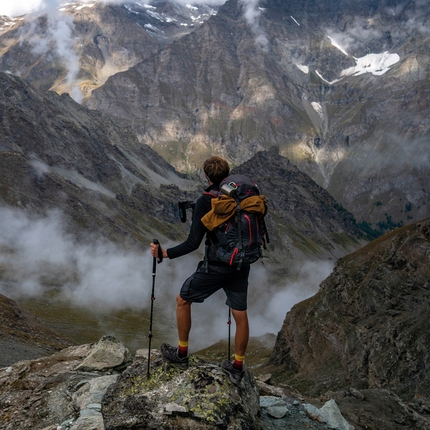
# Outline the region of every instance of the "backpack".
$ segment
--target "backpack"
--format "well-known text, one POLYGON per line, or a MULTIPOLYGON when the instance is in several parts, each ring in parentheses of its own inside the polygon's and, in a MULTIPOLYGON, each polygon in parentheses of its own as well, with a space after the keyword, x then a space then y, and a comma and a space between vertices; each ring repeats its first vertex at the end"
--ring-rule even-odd
MULTIPOLYGON (((240 269, 243 264, 250 265, 262 257, 262 248, 266 249, 266 244, 269 240, 264 218, 267 211, 267 204, 265 198, 261 195, 257 186, 249 177, 242 175, 230 175, 222 181, 218 190, 213 190, 205 193, 218 200, 212 202, 212 210, 202 218, 202 222, 215 234, 208 236, 214 249, 211 254, 212 258, 240 269), (216 216, 218 220, 216 228, 209 227, 205 220, 212 216, 216 216), (221 211, 228 208, 225 214, 221 211), (223 221, 219 224, 219 220, 223 221)), ((208 259, 208 249, 205 257, 208 259)))

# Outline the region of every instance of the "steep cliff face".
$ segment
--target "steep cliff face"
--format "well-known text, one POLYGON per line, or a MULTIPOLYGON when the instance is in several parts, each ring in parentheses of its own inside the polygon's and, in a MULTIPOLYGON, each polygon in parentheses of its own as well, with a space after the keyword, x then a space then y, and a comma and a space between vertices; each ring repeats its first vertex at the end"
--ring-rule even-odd
POLYGON ((67 230, 79 237, 86 237, 89 231, 128 246, 136 246, 142 242, 149 243, 155 231, 177 238, 184 234, 185 229, 176 222, 176 226, 172 225, 177 219, 176 199, 185 198, 186 192, 194 189, 195 183, 182 177, 156 153, 146 146, 141 146, 132 130, 98 113, 89 111, 78 104, 66 95, 60 96, 52 92, 42 93, 21 79, 0 72, 0 87, 4 97, 0 99, 2 130, 0 137, 0 200, 8 205, 21 208, 32 216, 45 214, 49 209, 57 209, 64 213, 67 230), (162 212, 164 224, 158 219, 162 212))
POLYGON ((389 389, 409 400, 421 395, 424 399, 430 396, 428 375, 429 359, 428 346, 430 329, 428 315, 430 296, 430 218, 421 222, 396 230, 377 239, 356 252, 339 260, 333 272, 321 285, 320 291, 313 297, 294 306, 287 315, 277 339, 270 363, 282 366, 290 376, 292 383, 312 394, 324 392, 329 388, 334 390, 352 386, 358 388, 384 388, 389 389), (326 383, 330 380, 330 388, 326 383))
POLYGON ((429 70, 428 31, 429 5, 424 3, 368 0, 363 2, 284 2, 269 0, 259 3, 258 8, 236 0, 231 0, 195 32, 168 46, 156 56, 112 77, 92 95, 86 105, 132 121, 141 141, 148 144, 181 171, 196 168, 202 158, 216 150, 239 165, 260 150, 275 146, 330 193, 360 220, 368 221, 382 230, 428 216, 429 188, 425 179, 429 174, 426 146, 429 136, 427 119, 429 106, 428 77, 429 70))

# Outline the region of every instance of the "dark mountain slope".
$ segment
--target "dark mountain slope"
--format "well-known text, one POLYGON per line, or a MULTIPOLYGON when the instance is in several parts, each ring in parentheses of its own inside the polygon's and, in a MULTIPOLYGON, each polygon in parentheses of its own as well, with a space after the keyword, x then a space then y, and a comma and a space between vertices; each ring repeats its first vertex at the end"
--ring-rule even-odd
POLYGON ((318 256, 336 260, 349 249, 356 249, 365 243, 364 235, 356 223, 352 215, 336 202, 329 193, 318 185, 302 172, 287 159, 281 156, 274 147, 272 150, 258 153, 248 161, 235 168, 233 172, 248 175, 252 174, 262 191, 269 201, 270 211, 267 222, 271 244, 269 248, 275 250, 271 258, 278 261, 279 266, 283 266, 285 271, 290 271, 289 261, 300 260, 307 258, 313 259, 318 256))
POLYGON ((303 393, 318 395, 330 389, 334 391, 352 387, 360 389, 373 388, 389 389, 409 401, 414 401, 417 395, 426 403, 430 397, 429 382, 429 353, 428 349, 430 329, 428 315, 430 295, 430 219, 388 233, 355 252, 339 260, 333 272, 321 285, 320 291, 313 297, 294 306, 287 315, 279 335, 270 362, 285 369, 288 381, 303 393))
MULTIPOLYGON (((181 176, 148 146, 140 144, 131 130, 106 116, 82 107, 66 95, 60 96, 52 92, 40 93, 23 80, 0 72, 0 87, 4 97, 0 102, 1 121, 3 132, 0 138, 1 157, 0 196, 3 203, 25 209, 31 215, 46 213, 50 209, 59 209, 65 214, 68 230, 82 238, 91 232, 128 246, 141 246, 156 237, 178 240, 187 233, 187 226, 179 221, 177 202, 181 200, 193 200, 199 197, 204 183, 181 176)), ((275 269, 285 271, 285 260, 274 256, 286 251, 291 261, 304 259, 336 258, 359 247, 364 241, 362 233, 355 224, 350 214, 337 205, 331 196, 274 149, 257 155, 240 169, 254 176, 256 181, 260 182, 271 206, 269 221, 275 252, 272 256, 275 269)))
POLYGON ((153 231, 169 232, 172 237, 178 237, 180 231, 170 224, 175 220, 176 200, 185 194, 174 183, 185 189, 194 187, 194 183, 177 175, 172 167, 148 147, 139 144, 133 132, 104 116, 83 108, 66 95, 60 96, 52 92, 40 93, 23 80, 0 72, 0 87, 4 97, 0 101, 0 112, 2 131, 0 138, 1 162, 0 198, 5 204, 23 208, 30 214, 41 214, 50 209, 59 208, 66 216, 69 229, 78 235, 86 235, 88 231, 101 234, 123 244, 136 245, 142 241, 147 243, 153 235, 153 231), (164 213, 164 223, 159 222, 159 213, 164 213))

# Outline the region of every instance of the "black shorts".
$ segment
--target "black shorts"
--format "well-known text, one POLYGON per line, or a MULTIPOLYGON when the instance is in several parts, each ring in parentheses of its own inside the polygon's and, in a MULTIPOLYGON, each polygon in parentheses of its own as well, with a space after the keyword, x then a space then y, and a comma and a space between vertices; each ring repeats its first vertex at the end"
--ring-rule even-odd
POLYGON ((218 266, 209 264, 206 270, 206 265, 201 262, 196 271, 184 283, 180 292, 180 297, 189 302, 194 302, 201 303, 207 298, 217 291, 223 289, 227 295, 226 305, 235 310, 247 310, 247 299, 248 281, 250 266, 244 266, 239 270, 233 267, 225 266, 218 266))

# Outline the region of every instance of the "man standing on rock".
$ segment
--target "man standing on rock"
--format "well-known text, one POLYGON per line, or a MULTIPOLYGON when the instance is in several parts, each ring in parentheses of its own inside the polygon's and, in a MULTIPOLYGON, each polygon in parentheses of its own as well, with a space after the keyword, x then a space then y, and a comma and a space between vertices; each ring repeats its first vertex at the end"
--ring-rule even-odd
MULTIPOLYGON (((161 352, 166 359, 184 369, 188 367, 188 344, 191 325, 191 306, 192 302, 201 303, 217 291, 223 289, 227 297, 226 304, 231 307, 236 326, 234 363, 225 359, 221 365, 223 372, 227 374, 234 385, 239 385, 244 375, 243 364, 249 337, 249 329, 247 313, 247 295, 250 266, 243 263, 240 269, 210 258, 211 252, 208 252, 207 262, 200 262, 196 270, 184 283, 176 299, 176 312, 179 341, 177 347, 166 344, 161 344, 161 352)), ((163 258, 177 258, 197 250, 206 234, 206 247, 212 247, 211 237, 214 233, 208 230, 200 220, 211 210, 211 191, 218 191, 221 181, 229 175, 230 169, 228 162, 223 158, 216 156, 212 156, 204 162, 203 169, 209 185, 202 196, 196 202, 192 222, 188 237, 183 243, 168 249, 161 249, 163 258)), ((151 243, 151 253, 156 259, 159 255, 159 245, 151 243)))

